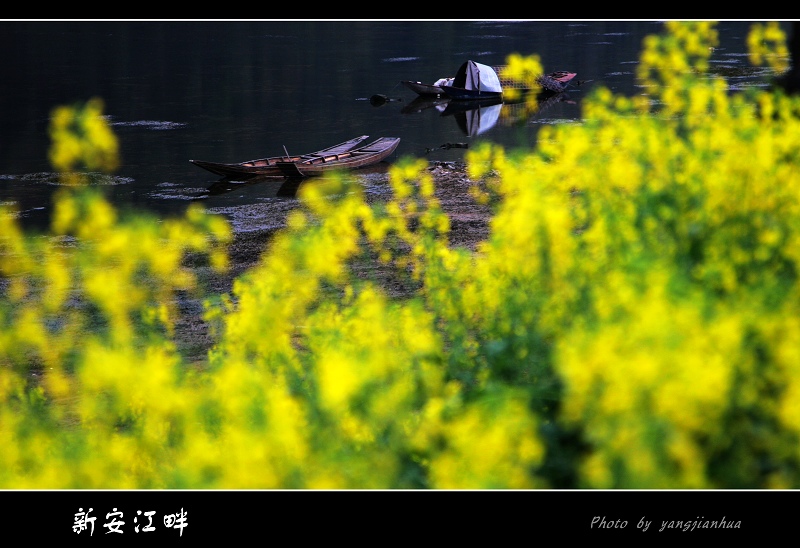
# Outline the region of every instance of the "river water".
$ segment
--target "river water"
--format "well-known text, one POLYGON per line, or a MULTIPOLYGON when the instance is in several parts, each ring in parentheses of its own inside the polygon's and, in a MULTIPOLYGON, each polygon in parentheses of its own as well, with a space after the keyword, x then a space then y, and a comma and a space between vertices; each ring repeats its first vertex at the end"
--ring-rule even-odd
MULTIPOLYGON (((163 217, 179 213, 197 198, 211 208, 293 197, 277 193, 274 185, 244 185, 228 193, 209 192, 219 178, 189 163, 190 159, 230 162, 320 149, 360 135, 401 137, 401 143, 390 162, 405 156, 424 157, 432 161, 461 161, 465 148, 441 146, 456 143, 472 146, 486 139, 510 148, 532 148, 542 124, 581 123, 581 101, 594 85, 628 95, 641 93, 634 76, 644 36, 662 31, 660 21, 320 21, 6 21, 0 22, 0 71, 0 203, 14 203, 22 211, 21 222, 31 228, 45 228, 50 219, 51 197, 60 184, 47 160, 49 116, 53 108, 99 97, 121 146, 121 164, 114 176, 100 179, 116 206, 141 208, 163 217), (465 127, 462 119, 435 108, 409 109, 417 95, 400 84, 401 79, 428 83, 453 74, 468 59, 489 65, 503 65, 512 53, 539 56, 546 72, 569 69, 584 83, 568 92, 568 98, 514 124, 498 122, 483 128, 465 127), (369 99, 378 93, 393 100, 375 107, 369 99)), ((750 23, 743 21, 719 22, 720 44, 712 56, 712 70, 725 71, 732 88, 767 85, 768 72, 738 70, 748 66, 746 36, 750 23)))

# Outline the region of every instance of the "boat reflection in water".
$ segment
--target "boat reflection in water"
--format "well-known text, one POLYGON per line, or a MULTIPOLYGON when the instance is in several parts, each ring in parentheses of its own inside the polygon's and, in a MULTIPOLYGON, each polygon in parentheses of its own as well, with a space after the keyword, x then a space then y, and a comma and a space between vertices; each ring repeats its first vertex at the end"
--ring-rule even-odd
MULTIPOLYGON (((299 190, 303 185, 312 184, 321 179, 323 175, 299 176, 285 176, 259 175, 240 179, 228 177, 223 177, 213 182, 195 198, 200 200, 222 195, 237 191, 253 192, 260 199, 295 199, 299 190), (258 185, 258 189, 250 188, 258 185)), ((376 164, 370 165, 348 172, 368 177, 377 174, 387 174, 391 163, 383 161, 376 164)))
POLYGON ((449 97, 419 96, 400 110, 404 114, 416 114, 433 108, 443 116, 452 116, 465 135, 472 137, 485 133, 500 123, 506 126, 525 122, 541 115, 556 104, 563 102, 576 104, 566 91, 558 93, 546 90, 545 91, 509 94, 504 97, 478 100, 453 100, 449 97))
POLYGON ((253 177, 243 181, 237 181, 224 178, 214 182, 208 188, 206 193, 210 196, 215 196, 227 193, 236 190, 240 190, 244 187, 262 183, 263 187, 270 190, 268 197, 285 198, 294 198, 301 185, 307 178, 303 177, 285 177, 261 176, 259 177, 253 177))
POLYGON ((402 108, 400 112, 403 114, 414 114, 433 108, 442 113, 446 107, 450 102, 450 98, 446 97, 430 96, 426 96, 420 95, 402 108))
POLYGON ((500 101, 485 103, 477 103, 461 101, 448 103, 441 116, 453 116, 461 130, 468 136, 473 137, 485 133, 494 127, 498 122, 500 118, 503 105, 502 99, 500 101))

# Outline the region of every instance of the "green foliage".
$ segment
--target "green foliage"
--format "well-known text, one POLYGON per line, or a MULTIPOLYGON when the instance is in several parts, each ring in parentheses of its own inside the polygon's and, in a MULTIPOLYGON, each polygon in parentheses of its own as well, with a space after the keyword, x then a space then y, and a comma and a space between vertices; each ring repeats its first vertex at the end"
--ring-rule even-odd
MULTIPOLYGON (((368 206, 357 181, 341 173, 301 188, 300 203, 254 268, 236 280, 231 295, 207 295, 207 319, 217 327, 217 340, 202 371, 194 369, 177 350, 172 334, 176 291, 202 291, 185 261, 186 253, 207 254, 215 268, 225 268, 229 226, 194 207, 183 218, 158 222, 143 215, 121 218, 101 194, 74 187, 58 196, 51 236, 23 235, 7 207, 0 214, 0 488, 181 488, 204 489, 297 488, 800 488, 800 336, 798 274, 800 255, 800 101, 777 90, 730 94, 724 79, 703 77, 717 40, 713 23, 667 23, 665 35, 646 38, 638 74, 648 94, 629 99, 596 87, 584 101, 584 124, 542 127, 536 149, 513 155, 488 145, 467 153, 469 174, 490 189, 473 195, 494 205, 490 236, 475 252, 448 245, 449 220, 439 206, 425 162, 405 157, 390 169, 393 198, 379 207, 368 206), (418 289, 407 299, 390 298, 378 284, 357 274, 370 259, 412 279, 418 289)), ((79 108, 54 116, 54 147, 110 148, 102 118, 79 108)), ((755 58, 782 67, 786 40, 774 25, 756 26, 749 39, 755 58)), ((538 72, 538 58, 509 61, 519 78, 538 72)))

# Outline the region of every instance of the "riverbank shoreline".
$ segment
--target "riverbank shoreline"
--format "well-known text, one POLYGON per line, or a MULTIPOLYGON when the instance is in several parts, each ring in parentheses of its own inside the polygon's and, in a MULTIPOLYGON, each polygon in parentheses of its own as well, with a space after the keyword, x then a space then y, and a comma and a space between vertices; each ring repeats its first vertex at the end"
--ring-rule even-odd
MULTIPOLYGON (((265 201, 223 210, 208 209, 210 213, 224 214, 234 228, 233 240, 229 246, 229 268, 224 274, 215 273, 207 266, 195 267, 195 273, 209 295, 231 294, 234 280, 256 266, 276 233, 285 227, 288 213, 301 205, 297 198, 265 201)), ((465 164, 457 162, 432 162, 427 169, 434 179, 435 195, 442 209, 450 220, 449 242, 451 246, 475 250, 479 242, 488 238, 492 213, 490 206, 478 204, 471 195, 470 187, 485 184, 468 178, 465 164)), ((208 324, 203 318, 203 303, 195 299, 184 299, 179 302, 180 313, 175 326, 175 338, 180 352, 192 363, 204 362, 214 343, 208 324)), ((371 204, 386 200, 391 194, 388 173, 369 175, 365 182, 369 191, 365 193, 367 202, 371 204)), ((365 276, 383 281, 386 294, 393 297, 402 297, 411 291, 392 276, 382 276, 380 270, 387 268, 377 262, 366 267, 371 272, 364 272, 365 276)))

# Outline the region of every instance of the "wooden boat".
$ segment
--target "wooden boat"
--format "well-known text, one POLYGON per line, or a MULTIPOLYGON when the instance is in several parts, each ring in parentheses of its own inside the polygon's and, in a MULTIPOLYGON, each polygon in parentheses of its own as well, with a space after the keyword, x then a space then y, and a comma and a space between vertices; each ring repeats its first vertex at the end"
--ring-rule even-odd
MULTIPOLYGON (((460 67, 456 76, 452 78, 441 78, 433 84, 427 84, 406 80, 400 82, 406 87, 423 97, 443 97, 461 100, 470 100, 486 98, 495 98, 503 95, 502 91, 512 88, 522 91, 534 91, 501 76, 503 66, 492 67, 479 64, 469 60, 460 67)), ((558 93, 565 91, 577 73, 565 71, 557 71, 541 75, 536 78, 536 82, 542 89, 558 93)))
POLYGON ((426 84, 416 81, 402 80, 400 83, 419 95, 422 96, 430 96, 437 97, 441 96, 444 92, 441 87, 431 84, 426 84))
POLYGON ((355 169, 379 163, 391 155, 396 150, 401 138, 393 137, 382 137, 368 144, 338 153, 311 154, 298 161, 280 161, 274 162, 284 176, 295 176, 307 177, 319 175, 326 171, 337 169, 355 169))
POLYGON ((543 75, 537 76, 537 83, 545 90, 557 93, 564 92, 570 84, 570 83, 576 75, 576 73, 565 71, 558 71, 543 75))
POLYGON ((441 86, 452 83, 453 78, 441 78, 433 84, 426 84, 419 82, 405 80, 400 82, 405 86, 419 95, 422 96, 441 97, 445 95, 444 91, 441 86))
POLYGON ((260 176, 284 176, 286 168, 278 164, 301 162, 319 157, 328 157, 346 153, 355 149, 368 138, 368 135, 362 135, 339 144, 311 153, 299 155, 288 155, 271 157, 235 163, 223 163, 195 160, 189 160, 195 165, 223 177, 234 179, 242 179, 260 176))

